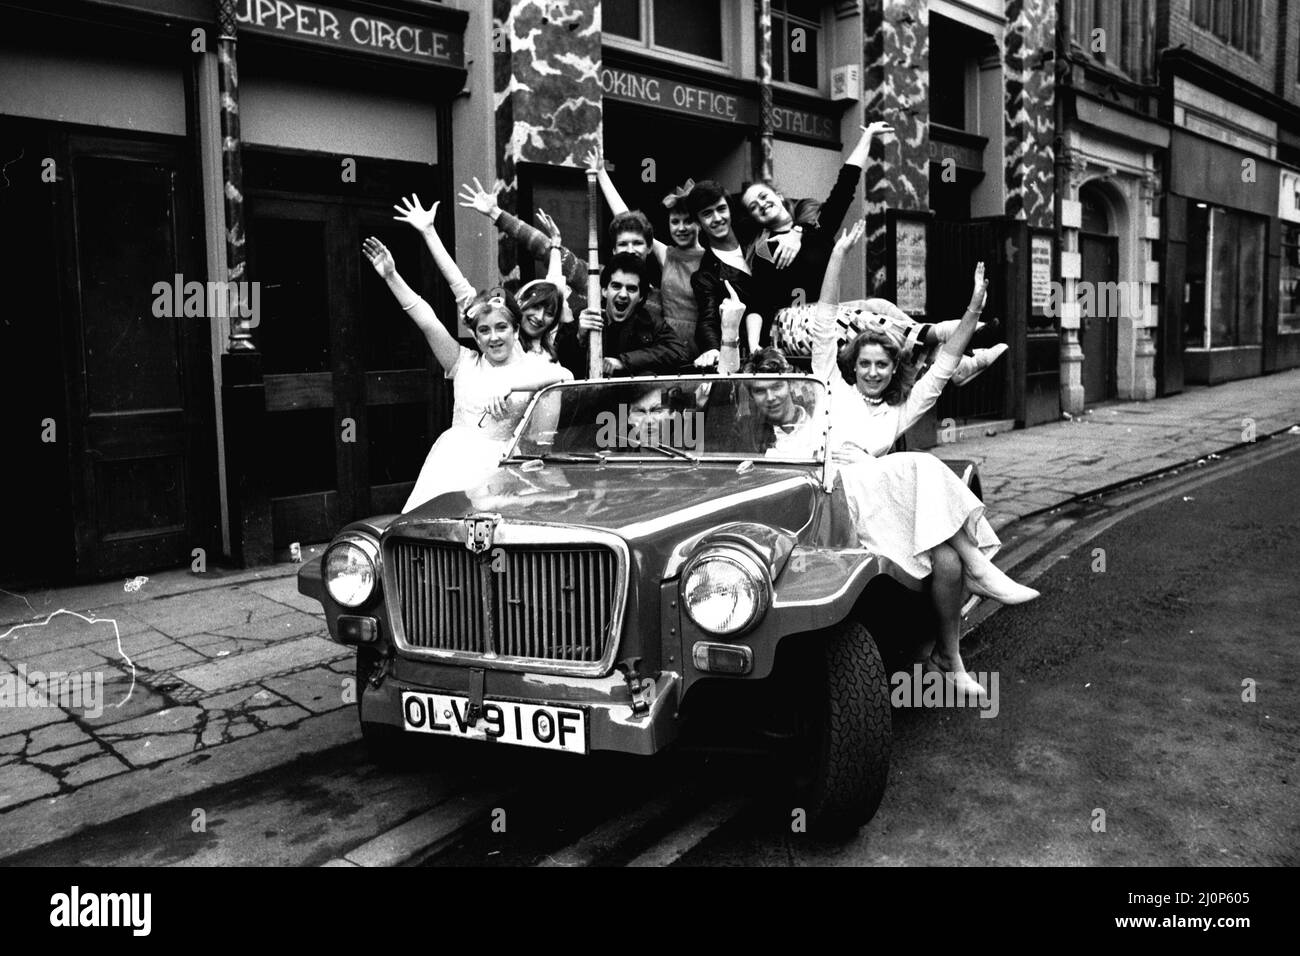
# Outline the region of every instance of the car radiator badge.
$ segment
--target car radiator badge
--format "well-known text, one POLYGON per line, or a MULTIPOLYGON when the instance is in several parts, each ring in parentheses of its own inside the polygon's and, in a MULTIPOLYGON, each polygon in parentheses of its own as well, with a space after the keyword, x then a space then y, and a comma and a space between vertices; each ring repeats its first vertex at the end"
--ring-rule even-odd
POLYGON ((467 534, 466 539, 466 546, 473 554, 482 554, 492 550, 496 526, 501 522, 501 515, 494 513, 480 513, 465 518, 464 522, 467 534))

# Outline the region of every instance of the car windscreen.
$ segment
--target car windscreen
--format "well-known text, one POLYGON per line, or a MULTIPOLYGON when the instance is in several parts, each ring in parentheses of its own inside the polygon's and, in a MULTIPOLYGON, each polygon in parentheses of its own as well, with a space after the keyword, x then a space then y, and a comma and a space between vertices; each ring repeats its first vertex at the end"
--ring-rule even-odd
POLYGON ((627 458, 682 459, 759 459, 819 463, 824 461, 828 415, 825 384, 805 375, 761 375, 620 379, 567 383, 547 388, 537 395, 511 449, 510 457, 615 460, 627 458))

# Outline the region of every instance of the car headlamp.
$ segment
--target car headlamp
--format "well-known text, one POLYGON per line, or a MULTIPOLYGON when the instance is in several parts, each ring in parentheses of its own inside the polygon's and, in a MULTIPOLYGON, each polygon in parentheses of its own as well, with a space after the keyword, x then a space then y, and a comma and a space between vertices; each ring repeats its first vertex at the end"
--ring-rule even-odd
POLYGON ((740 548, 719 547, 707 549, 691 561, 683 576, 682 593, 686 613, 700 628, 713 634, 728 635, 741 633, 756 623, 767 609, 769 590, 766 572, 758 559, 740 548))
POLYGON ((375 592, 378 582, 379 554, 377 545, 370 539, 358 536, 341 539, 330 546, 323 559, 322 576, 327 593, 337 604, 350 608, 357 608, 368 602, 375 592))

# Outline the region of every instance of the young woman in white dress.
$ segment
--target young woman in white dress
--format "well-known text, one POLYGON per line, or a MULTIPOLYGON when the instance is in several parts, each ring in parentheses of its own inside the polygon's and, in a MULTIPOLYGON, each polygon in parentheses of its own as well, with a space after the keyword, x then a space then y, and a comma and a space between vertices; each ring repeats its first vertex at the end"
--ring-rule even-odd
POLYGON ((499 287, 483 291, 469 301, 463 317, 478 346, 479 353, 461 346, 439 319, 430 305, 410 288, 397 271, 391 252, 374 236, 363 241, 364 253, 399 303, 419 327, 447 378, 453 381, 454 402, 451 427, 442 433, 431 449, 402 512, 406 513, 442 493, 472 489, 491 476, 527 404, 527 393, 573 377, 569 371, 540 353, 525 353, 518 340, 522 314, 512 295, 499 287))
POLYGON ((936 401, 953 374, 976 327, 988 291, 982 262, 976 266, 971 303, 928 371, 914 382, 915 370, 903 357, 911 352, 897 323, 883 317, 853 339, 839 357, 842 370, 835 368, 839 277, 845 254, 864 234, 861 220, 839 237, 829 259, 819 302, 818 333, 813 355, 813 372, 831 384, 831 448, 858 532, 865 546, 884 555, 913 577, 931 579, 929 588, 942 628, 926 668, 945 673, 960 691, 981 695, 985 690, 966 672, 959 653, 960 613, 964 586, 972 592, 1011 605, 1036 598, 1039 592, 1013 582, 989 560, 1001 544, 984 515, 984 504, 938 459, 927 453, 889 453, 890 448, 936 401), (854 385, 844 379, 851 373, 854 385))

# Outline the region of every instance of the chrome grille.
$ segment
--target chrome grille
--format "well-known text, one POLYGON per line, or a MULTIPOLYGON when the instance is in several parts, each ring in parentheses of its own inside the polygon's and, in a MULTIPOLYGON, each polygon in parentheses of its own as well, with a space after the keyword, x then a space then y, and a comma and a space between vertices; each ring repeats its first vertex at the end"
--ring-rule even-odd
POLYGON ((397 541, 393 545, 393 570, 404 640, 411 648, 463 652, 551 662, 598 663, 606 652, 616 596, 616 557, 608 548, 597 546, 542 547, 521 545, 496 548, 490 553, 475 557, 462 543, 397 541))

